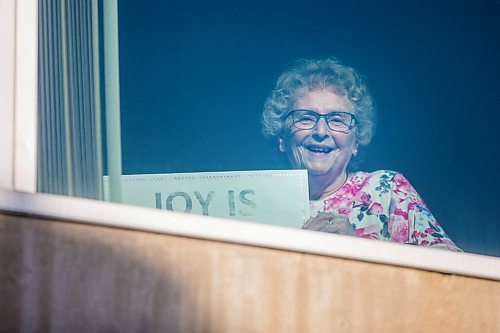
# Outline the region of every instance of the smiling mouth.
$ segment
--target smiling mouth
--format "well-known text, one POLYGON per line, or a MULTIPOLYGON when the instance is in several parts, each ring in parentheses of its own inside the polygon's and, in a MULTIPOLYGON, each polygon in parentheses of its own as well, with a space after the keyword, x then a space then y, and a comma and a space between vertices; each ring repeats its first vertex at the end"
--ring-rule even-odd
POLYGON ((327 154, 334 150, 333 148, 327 147, 309 146, 307 146, 306 149, 314 153, 320 153, 327 154))

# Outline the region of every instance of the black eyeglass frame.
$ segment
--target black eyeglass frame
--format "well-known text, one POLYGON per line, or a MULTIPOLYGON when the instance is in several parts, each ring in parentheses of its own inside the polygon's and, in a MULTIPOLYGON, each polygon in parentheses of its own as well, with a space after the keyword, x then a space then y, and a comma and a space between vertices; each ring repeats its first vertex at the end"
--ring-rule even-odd
POLYGON ((292 115, 292 121, 294 126, 299 129, 308 130, 314 129, 317 125, 320 119, 324 118, 327 125, 330 130, 337 132, 345 133, 349 133, 356 125, 358 121, 355 115, 349 112, 337 111, 331 112, 327 114, 323 115, 311 110, 305 109, 296 109, 288 112, 284 118, 285 119, 292 115), (331 127, 328 121, 328 117, 332 115, 349 115, 351 118, 350 124, 344 123, 346 122, 340 121, 347 126, 347 130, 345 131, 338 130, 331 127), (307 112, 315 117, 315 122, 313 126, 309 128, 306 128, 297 126, 298 120, 294 116, 295 113, 300 111, 301 112, 307 112))

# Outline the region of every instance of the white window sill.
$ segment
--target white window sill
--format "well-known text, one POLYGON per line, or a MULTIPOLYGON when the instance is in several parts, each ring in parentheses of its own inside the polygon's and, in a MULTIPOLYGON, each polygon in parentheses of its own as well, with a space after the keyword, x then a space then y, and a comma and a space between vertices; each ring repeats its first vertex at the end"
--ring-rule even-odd
POLYGON ((59 220, 160 233, 228 242, 299 252, 323 255, 434 271, 496 280, 500 280, 500 258, 467 253, 458 253, 438 249, 422 248, 381 241, 376 241, 344 236, 245 222, 165 211, 78 198, 36 193, 23 193, 0 189, 0 211, 16 214, 29 215, 59 220))

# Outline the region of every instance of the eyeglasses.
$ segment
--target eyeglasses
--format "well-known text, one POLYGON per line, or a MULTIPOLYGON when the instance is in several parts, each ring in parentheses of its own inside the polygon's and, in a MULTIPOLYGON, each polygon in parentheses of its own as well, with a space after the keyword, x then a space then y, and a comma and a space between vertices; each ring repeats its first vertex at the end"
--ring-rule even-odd
POLYGON ((356 121, 356 117, 352 114, 347 112, 332 112, 325 115, 319 114, 313 111, 309 110, 300 109, 298 110, 293 110, 288 113, 287 117, 291 115, 292 117, 293 123, 296 128, 304 130, 309 130, 314 128, 317 124, 320 118, 324 118, 329 128, 333 131, 339 132, 346 133, 350 132, 355 125, 356 121))

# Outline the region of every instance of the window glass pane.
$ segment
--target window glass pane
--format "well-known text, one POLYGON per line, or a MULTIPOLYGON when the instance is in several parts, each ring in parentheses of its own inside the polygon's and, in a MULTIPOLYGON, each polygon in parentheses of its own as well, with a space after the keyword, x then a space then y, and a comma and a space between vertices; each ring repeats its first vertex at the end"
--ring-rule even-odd
POLYGON ((300 58, 324 58, 332 55, 344 64, 353 67, 364 77, 375 102, 378 121, 372 143, 359 148, 357 171, 394 170, 402 173, 413 185, 446 232, 465 251, 500 256, 496 207, 500 185, 495 173, 500 167, 496 154, 499 133, 496 129, 499 83, 494 78, 500 75, 498 39, 500 31, 492 4, 467 2, 458 4, 412 2, 384 4, 366 1, 352 3, 324 1, 313 3, 303 1, 243 2, 119 1, 120 87, 123 174, 146 174, 281 169, 290 168, 286 156, 279 151, 277 141, 268 141, 262 134, 261 121, 263 106, 277 79, 291 61, 300 58))

